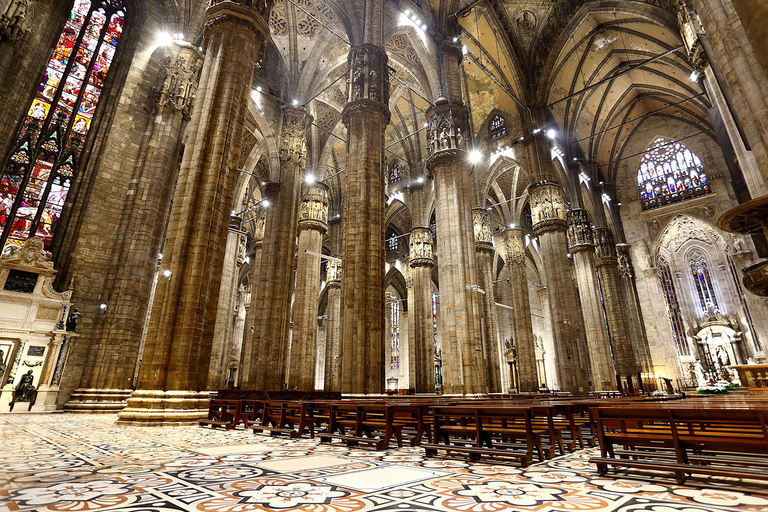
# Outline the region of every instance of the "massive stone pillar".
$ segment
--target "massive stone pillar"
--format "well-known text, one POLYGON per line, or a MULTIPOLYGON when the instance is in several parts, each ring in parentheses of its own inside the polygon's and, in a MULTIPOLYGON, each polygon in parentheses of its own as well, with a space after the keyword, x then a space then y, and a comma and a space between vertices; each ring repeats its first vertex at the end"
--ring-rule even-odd
POLYGON ((567 235, 570 252, 573 258, 586 336, 586 343, 590 365, 592 386, 595 391, 617 390, 616 373, 614 367, 610 341, 608 337, 602 303, 595 270, 595 246, 593 230, 586 209, 573 209, 566 214, 569 222, 567 235))
POLYGON ((326 313, 327 317, 324 390, 329 391, 341 391, 341 380, 342 362, 340 350, 341 344, 341 292, 342 262, 331 260, 328 265, 327 278, 327 284, 328 292, 326 313))
POLYGON ((119 414, 119 422, 140 425, 191 422, 207 413, 207 393, 202 393, 207 382, 211 346, 233 194, 237 177, 237 152, 240 147, 255 62, 260 58, 269 30, 267 23, 272 5, 270 1, 252 7, 232 2, 210 2, 206 13, 205 36, 206 56, 202 69, 198 98, 187 132, 187 141, 168 226, 162 270, 151 315, 137 388, 128 401, 128 407, 119 414))
POLYGON ((434 266, 432 232, 428 227, 417 227, 412 229, 410 237, 410 254, 409 260, 411 288, 412 292, 409 301, 410 321, 412 325, 410 343, 413 348, 411 364, 414 368, 414 379, 411 385, 417 393, 433 393, 435 389, 435 376, 434 365, 435 351, 433 327, 431 274, 434 266))
POLYGON ((385 269, 384 221, 385 199, 383 172, 384 164, 384 134, 390 119, 389 102, 388 58, 384 49, 378 46, 367 44, 352 48, 349 55, 349 102, 343 112, 343 119, 348 131, 348 151, 345 194, 343 232, 342 322, 341 343, 342 370, 341 391, 348 393, 381 393, 384 389, 384 291, 385 269))
POLYGON ((209 370, 208 389, 223 389, 226 385, 231 363, 232 346, 241 341, 235 341, 235 320, 237 312, 237 302, 239 283, 239 269, 246 259, 246 238, 242 231, 242 218, 234 216, 230 220, 230 228, 225 251, 225 259, 221 279, 221 283, 211 353, 211 360, 209 370))
POLYGON ((301 200, 299 216, 298 256, 293 313, 293 328, 289 366, 288 388, 306 391, 315 390, 315 373, 317 350, 318 311, 320 295, 321 258, 317 255, 322 251, 323 237, 327 230, 328 210, 327 187, 321 183, 307 184, 301 200))
POLYGON ((653 370, 653 364, 645 324, 643 320, 636 283, 634 267, 630 252, 631 246, 627 244, 617 244, 618 273, 622 280, 629 316, 630 333, 634 333, 635 337, 632 341, 633 352, 641 373, 648 379, 653 370))
POLYGON ((240 363, 236 381, 239 387, 246 380, 252 366, 253 344, 253 335, 255 331, 256 315, 256 298, 260 291, 258 287, 258 279, 261 265, 266 222, 266 213, 263 207, 259 206, 253 213, 254 217, 254 234, 252 251, 249 255, 250 261, 250 276, 249 280, 250 294, 250 300, 246 308, 246 315, 243 332, 242 349, 238 355, 240 363))
POLYGON ((559 185, 549 181, 540 181, 529 187, 530 201, 534 233, 538 236, 546 286, 549 293, 549 302, 555 354, 551 354, 556 364, 558 382, 561 390, 576 393, 587 393, 589 389, 587 365, 583 359, 580 339, 582 319, 579 310, 568 253, 568 246, 566 237, 567 225, 564 200, 559 185))
POLYGON ((104 302, 108 305, 98 324, 81 380, 81 388, 76 390, 65 407, 69 410, 114 412, 122 409, 131 393, 132 382, 155 274, 173 186, 177 173, 181 140, 192 109, 203 55, 191 44, 176 42, 171 47, 172 58, 157 106, 157 111, 143 143, 142 157, 136 165, 128 193, 133 199, 121 219, 118 231, 122 235, 114 247, 104 302))
POLYGON ((501 377, 501 364, 498 317, 494 289, 495 274, 494 269, 494 258, 495 252, 488 211, 484 208, 474 208, 473 213, 473 218, 478 277, 480 281, 479 285, 484 292, 481 299, 482 305, 481 321, 482 325, 484 358, 486 358, 487 381, 490 392, 502 392, 501 377))
POLYGON ((266 210, 266 223, 260 270, 256 284, 257 293, 251 306, 255 308, 255 323, 250 349, 251 366, 243 386, 253 389, 272 390, 284 389, 286 372, 285 358, 288 347, 290 332, 291 303, 293 288, 300 195, 306 161, 307 133, 313 118, 302 108, 283 106, 283 119, 280 142, 280 183, 266 183, 266 194, 270 205, 266 210))
POLYGON ((439 327, 442 344, 444 389, 446 393, 485 393, 488 388, 486 364, 481 337, 479 317, 479 288, 475 265, 474 232, 471 203, 474 196, 467 151, 468 117, 466 108, 460 104, 440 100, 428 113, 427 139, 431 155, 428 160, 428 167, 434 178, 435 188, 435 213, 437 233, 437 255, 439 259, 440 297, 441 313, 439 327))
POLYGON ((538 375, 535 348, 535 341, 533 329, 526 268, 525 241, 525 232, 519 228, 513 228, 503 231, 504 243, 504 256, 508 272, 509 281, 508 285, 511 290, 511 301, 509 305, 513 308, 515 355, 519 384, 519 390, 523 392, 536 392, 539 388, 539 383, 545 381, 544 375, 538 375))
POLYGON ((618 261, 614 236, 609 228, 597 228, 595 232, 595 238, 596 266, 598 270, 606 315, 613 353, 616 373, 621 382, 617 382, 623 391, 633 391, 637 389, 633 384, 632 377, 636 377, 640 370, 635 358, 633 347, 633 340, 630 333, 630 310, 623 292, 623 287, 618 271, 618 261))

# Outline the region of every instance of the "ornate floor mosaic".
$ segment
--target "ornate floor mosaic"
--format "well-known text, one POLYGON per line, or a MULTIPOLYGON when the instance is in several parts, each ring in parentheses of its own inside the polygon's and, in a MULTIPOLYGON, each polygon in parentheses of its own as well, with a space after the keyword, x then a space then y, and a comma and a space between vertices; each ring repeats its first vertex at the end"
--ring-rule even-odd
POLYGON ((681 487, 662 474, 631 475, 627 473, 601 479, 587 461, 591 451, 582 451, 525 468, 491 462, 470 463, 461 458, 425 458, 422 449, 410 448, 380 452, 319 444, 316 440, 290 440, 252 434, 244 431, 221 431, 192 427, 140 428, 114 426, 115 416, 98 415, 6 415, 0 415, 0 511, 28 511, 235 512, 279 510, 299 510, 307 512, 414 511, 444 510, 462 512, 529 511, 703 512, 733 510, 768 511, 768 485, 731 479, 699 479, 681 487))

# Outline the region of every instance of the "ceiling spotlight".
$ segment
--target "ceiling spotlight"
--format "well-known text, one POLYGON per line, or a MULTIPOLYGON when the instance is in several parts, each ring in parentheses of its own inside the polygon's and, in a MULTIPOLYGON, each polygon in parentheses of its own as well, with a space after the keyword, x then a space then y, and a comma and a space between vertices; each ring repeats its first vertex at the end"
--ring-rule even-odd
POLYGON ((424 178, 422 177, 418 177, 416 180, 416 182, 420 184, 424 183, 424 178))
POLYGON ((167 278, 170 278, 172 276, 172 272, 170 270, 166 270, 163 272, 163 276, 167 278))
POLYGON ((317 181, 316 180, 315 176, 311 174, 307 174, 306 176, 305 174, 305 182, 308 184, 313 184, 317 181))
POLYGON ((269 200, 266 199, 262 201, 262 206, 266 208, 270 206, 270 204, 271 204, 269 200))
POLYGON ((163 259, 164 255, 161 253, 158 254, 158 259, 161 260, 163 259))
POLYGON ((578 159, 579 158, 575 157, 574 156, 573 161, 578 161, 578 159))
POLYGON ((547 137, 553 140, 556 138, 556 131, 553 129, 549 129, 546 133, 547 137))
POLYGON ((100 304, 99 308, 103 311, 105 311, 106 310, 108 306, 106 302, 100 304))
POLYGON ((157 35, 156 44, 159 46, 168 46, 173 43, 174 37, 170 33, 166 32, 162 32, 157 35))
POLYGON ((293 106, 297 106, 299 105, 299 101, 296 99, 295 98, 292 102, 293 106))
POLYGON ((516 224, 515 223, 511 223, 510 226, 511 229, 515 229, 516 228, 516 224))
POLYGON ((692 71, 692 72, 689 77, 690 81, 695 82, 693 83, 698 83, 698 82, 700 78, 699 74, 696 70, 692 71))
POLYGON ((482 154, 479 150, 474 150, 469 153, 469 159, 470 163, 475 164, 480 163, 482 160, 482 154))
POLYGON ((257 86, 256 89, 257 92, 262 92, 262 88, 261 86, 257 86))

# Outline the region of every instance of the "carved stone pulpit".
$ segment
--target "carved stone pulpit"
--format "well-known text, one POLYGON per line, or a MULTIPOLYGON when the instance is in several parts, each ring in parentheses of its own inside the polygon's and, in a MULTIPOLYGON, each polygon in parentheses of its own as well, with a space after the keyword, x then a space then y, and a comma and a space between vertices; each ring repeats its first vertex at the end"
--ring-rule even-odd
POLYGON ((53 283, 57 273, 51 261, 51 254, 44 250, 43 239, 30 237, 21 247, 11 247, 7 253, 0 256, 0 357, 0 412, 8 412, 15 392, 21 383, 24 393, 15 393, 25 401, 16 400, 14 412, 32 411, 37 412, 54 410, 59 389, 59 381, 67 355, 69 343, 77 334, 67 332, 68 313, 71 305, 72 286, 62 294, 54 290, 53 283), (32 386, 35 393, 29 393, 32 386))

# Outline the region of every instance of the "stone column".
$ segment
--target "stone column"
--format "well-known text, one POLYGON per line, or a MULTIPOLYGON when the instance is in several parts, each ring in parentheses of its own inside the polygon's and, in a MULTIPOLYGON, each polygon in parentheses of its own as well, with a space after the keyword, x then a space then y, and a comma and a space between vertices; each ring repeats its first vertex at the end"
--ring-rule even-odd
POLYGON ((529 187, 530 201, 534 232, 539 240, 546 287, 549 292, 549 303, 555 354, 551 355, 556 363, 558 384, 561 390, 581 394, 589 392, 589 381, 586 361, 583 360, 580 344, 581 320, 576 293, 573 283, 566 236, 567 225, 564 200, 559 185, 550 181, 540 181, 529 187))
POLYGON ((93 339, 88 340, 89 350, 79 387, 64 407, 69 410, 114 412, 123 408, 130 393, 156 268, 170 203, 172 187, 176 179, 181 140, 193 105, 202 58, 200 51, 190 44, 176 42, 171 47, 172 58, 156 109, 156 113, 143 143, 142 157, 136 165, 128 194, 133 198, 121 219, 118 231, 122 235, 113 249, 112 262, 109 269, 108 292, 103 298, 108 306, 95 330, 93 339))
POLYGON ((646 330, 641 311, 635 277, 635 273, 630 252, 631 246, 627 244, 617 244, 618 273, 622 280, 629 316, 630 333, 636 333, 636 338, 631 342, 640 373, 650 374, 653 370, 653 364, 646 330))
POLYGON ((630 311, 623 291, 623 287, 618 271, 618 261, 614 236, 609 228, 597 228, 595 232, 595 240, 596 266, 599 272, 600 282, 614 359, 616 372, 619 379, 626 379, 626 390, 621 382, 616 382, 621 386, 620 391, 631 392, 637 389, 633 384, 632 377, 639 374, 639 366, 636 362, 633 346, 633 340, 630 334, 630 311))
POLYGON ((243 385, 251 389, 278 390, 284 388, 286 371, 285 358, 289 342, 292 293, 293 289, 300 194, 306 160, 307 142, 307 133, 312 123, 312 117, 302 108, 283 106, 283 121, 280 142, 280 183, 267 183, 266 195, 270 205, 266 211, 265 235, 262 252, 261 265, 256 286, 257 292, 252 304, 255 309, 255 322, 251 345, 251 367, 243 385))
POLYGON ((582 209, 572 209, 567 214, 569 224, 567 233, 570 252, 573 258, 586 336, 586 343, 590 365, 592 386, 594 391, 608 391, 617 389, 616 374, 614 367, 610 341, 608 335, 595 270, 595 247, 593 231, 587 211, 582 209))
POLYGON ((480 281, 479 285, 485 293, 482 296, 482 324, 484 356, 487 362, 487 380, 489 392, 502 392, 501 375, 501 358, 500 354, 499 325, 494 289, 495 274, 494 269, 494 258, 495 252, 488 211, 484 208, 474 208, 473 213, 473 218, 477 267, 477 271, 480 281))
POLYGON ((288 388, 309 391, 315 390, 315 372, 317 353, 318 310, 320 297, 320 284, 321 260, 319 256, 307 252, 321 253, 324 235, 327 230, 328 210, 327 187, 320 182, 305 186, 299 213, 298 260, 296 273, 295 296, 293 310, 293 328, 289 366, 288 388))
POLYGON ((341 378, 342 362, 340 350, 341 344, 341 322, 340 313, 341 306, 342 262, 332 260, 328 263, 327 282, 328 293, 326 313, 327 317, 324 390, 329 391, 341 391, 341 378))
POLYGON ((410 321, 412 325, 410 343, 413 348, 413 358, 410 365, 414 368, 414 378, 412 386, 417 393, 435 393, 435 375, 434 366, 435 348, 433 331, 431 274, 434 266, 432 235, 430 228, 426 227, 417 227, 412 229, 410 237, 409 257, 410 277, 412 291, 409 301, 410 321))
POLYGON ((348 149, 344 210, 342 259, 344 263, 342 282, 342 338, 341 351, 342 363, 341 390, 346 393, 381 393, 384 389, 385 342, 384 317, 385 248, 384 241, 385 220, 384 157, 384 134, 390 120, 389 101, 388 59, 385 50, 379 46, 365 44, 351 49, 349 56, 349 74, 348 103, 343 112, 343 120, 348 132, 348 149))
POLYGON ((516 351, 516 361, 520 392, 538 392, 540 379, 544 382, 544 375, 539 376, 537 372, 537 365, 527 277, 524 232, 521 228, 506 229, 503 233, 504 241, 504 256, 508 271, 512 302, 508 305, 513 306, 514 336, 516 351))
POLYGON ((266 213, 263 207, 259 207, 255 212, 253 249, 250 258, 250 265, 251 273, 249 282, 251 291, 250 303, 247 308, 242 343, 242 349, 239 355, 240 367, 236 380, 239 386, 246 380, 253 365, 253 336, 255 331, 256 315, 256 298, 261 291, 257 287, 262 258, 266 221, 266 213))
POLYGON ((168 226, 162 270, 150 319, 138 385, 119 417, 121 423, 139 425, 193 422, 207 413, 207 393, 202 393, 207 381, 212 339, 232 201, 237 175, 237 152, 240 147, 255 62, 259 60, 269 33, 268 22, 272 2, 251 7, 233 2, 210 2, 206 14, 205 34, 206 57, 202 69, 198 98, 187 132, 187 141, 168 226))
MULTIPOLYGON (((427 164, 435 182, 435 212, 437 232, 437 255, 439 259, 440 299, 440 321, 438 327, 441 333, 444 389, 445 393, 484 393, 488 390, 487 362, 484 358, 479 319, 479 288, 475 265, 474 231, 471 204, 474 196, 467 153, 468 113, 462 104, 440 100, 427 114, 428 121, 427 138, 430 155, 427 164)), ((444 45, 444 50, 454 48, 444 45)))
POLYGON ((235 316, 237 309, 237 304, 239 268, 244 262, 246 237, 240 234, 242 227, 242 218, 232 216, 230 220, 230 228, 225 251, 225 259, 221 281, 211 354, 211 360, 209 371, 208 390, 223 389, 226 385, 231 359, 232 347, 235 341, 235 316))

